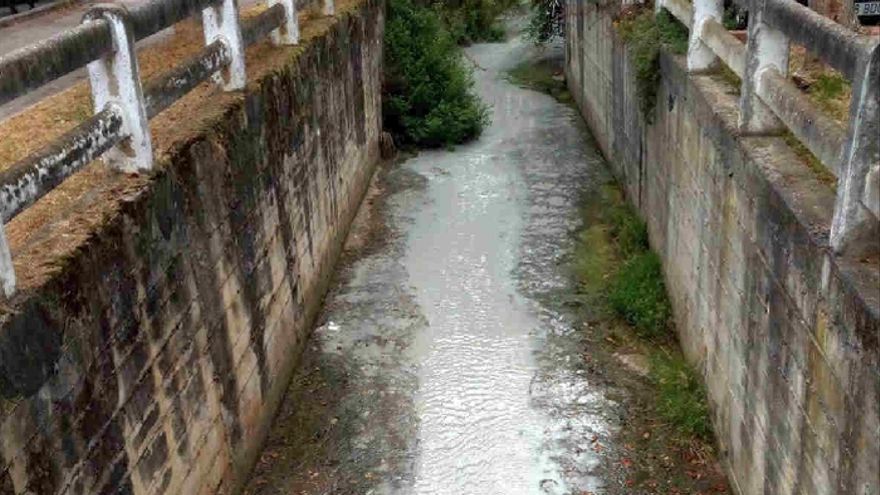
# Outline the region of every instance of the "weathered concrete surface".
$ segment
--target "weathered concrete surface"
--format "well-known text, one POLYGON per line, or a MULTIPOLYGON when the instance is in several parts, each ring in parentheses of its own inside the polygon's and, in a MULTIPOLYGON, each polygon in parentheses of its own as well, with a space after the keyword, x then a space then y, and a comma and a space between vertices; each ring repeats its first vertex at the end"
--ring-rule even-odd
POLYGON ((197 135, 180 143, 145 184, 120 200, 117 211, 70 258, 60 260, 55 275, 37 287, 26 287, 3 309, 0 319, 0 493, 227 493, 233 491, 249 470, 315 314, 349 224, 369 180, 378 154, 380 69, 383 10, 381 1, 369 0, 339 15, 322 36, 314 37, 248 89, 197 135))
POLYGON ((879 494, 878 465, 880 461, 880 268, 876 259, 853 259, 831 256, 828 241, 835 192, 815 178, 779 138, 736 136, 737 108, 735 97, 708 76, 687 76, 682 59, 664 55, 655 124, 648 127, 640 116, 633 75, 626 49, 613 28, 611 9, 571 0, 567 10, 567 79, 580 109, 632 201, 648 223, 652 246, 661 254, 683 348, 694 363, 699 363, 709 390, 715 427, 736 490, 745 494, 830 493, 879 494))

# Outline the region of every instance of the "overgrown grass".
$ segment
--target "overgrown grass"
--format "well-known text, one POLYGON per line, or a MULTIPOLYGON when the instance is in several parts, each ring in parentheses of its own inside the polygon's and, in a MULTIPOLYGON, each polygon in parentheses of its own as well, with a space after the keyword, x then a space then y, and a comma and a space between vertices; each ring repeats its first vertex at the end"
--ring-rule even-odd
POLYGON ((620 19, 616 27, 628 46, 631 64, 635 71, 637 95, 640 101, 640 108, 648 124, 652 123, 657 102, 657 93, 661 77, 659 54, 664 47, 673 53, 682 54, 687 52, 688 30, 664 9, 657 16, 649 7, 633 11, 620 19))
POLYGON ((587 227, 580 233, 575 253, 574 270, 580 284, 580 292, 591 300, 591 306, 598 308, 598 314, 608 313, 627 322, 651 360, 650 379, 655 386, 656 396, 655 407, 659 416, 683 438, 698 437, 703 440, 711 439, 711 429, 705 392, 699 378, 685 360, 677 346, 671 324, 672 312, 667 296, 659 257, 649 249, 646 225, 626 203, 620 191, 616 186, 609 184, 602 188, 592 197, 583 214, 587 227))
POLYGON ((602 224, 594 224, 579 233, 578 246, 575 254, 574 269, 580 283, 580 292, 595 298, 602 295, 610 277, 616 272, 617 255, 613 250, 614 246, 607 226, 602 224))
POLYGON ((407 0, 389 0, 385 34, 385 82, 383 90, 383 113, 384 125, 394 136, 396 141, 405 146, 437 147, 458 144, 479 136, 489 119, 488 109, 474 92, 472 74, 462 60, 460 49, 434 9, 407 0))
POLYGON ((626 204, 619 190, 612 185, 605 185, 598 190, 595 197, 585 207, 582 213, 586 226, 578 235, 573 267, 580 286, 579 291, 594 300, 594 307, 604 306, 608 286, 613 277, 617 274, 622 260, 621 251, 618 247, 619 232, 623 230, 613 218, 623 219, 626 204))
POLYGON ((673 425, 680 434, 695 436, 704 440, 711 440, 712 432, 707 401, 703 385, 691 367, 680 353, 670 354, 663 352, 654 352, 651 357, 651 376, 657 387, 658 393, 657 409, 659 414, 673 425))
POLYGON ((620 254, 623 259, 628 259, 646 252, 650 249, 646 225, 627 205, 621 205, 614 208, 610 211, 612 238, 618 248, 620 254))
POLYGON ((848 108, 852 90, 850 82, 838 72, 829 70, 828 72, 817 75, 815 80, 808 89, 808 93, 812 100, 817 103, 822 110, 830 115, 836 120, 840 122, 845 122, 848 117, 848 108))
POLYGON ((821 101, 831 100, 837 98, 843 94, 849 84, 847 80, 839 73, 831 74, 820 74, 817 78, 815 83, 811 86, 810 91, 821 101))
POLYGON ((518 85, 546 93, 552 96, 562 103, 568 104, 573 101, 560 70, 560 62, 550 59, 536 61, 527 60, 507 72, 510 81, 518 85))
POLYGON ((613 280, 609 289, 608 299, 612 308, 632 326, 640 336, 648 338, 662 337, 666 335, 671 315, 671 309, 666 296, 660 259, 656 254, 650 251, 634 254, 626 260, 613 280))
POLYGON ((600 296, 613 312, 630 324, 640 337, 651 339, 670 337, 671 307, 667 298, 660 259, 649 247, 646 225, 625 202, 621 194, 606 186, 601 192, 602 202, 607 205, 599 211, 593 210, 585 214, 589 227, 581 232, 575 259, 575 271, 581 282, 582 292, 600 296))

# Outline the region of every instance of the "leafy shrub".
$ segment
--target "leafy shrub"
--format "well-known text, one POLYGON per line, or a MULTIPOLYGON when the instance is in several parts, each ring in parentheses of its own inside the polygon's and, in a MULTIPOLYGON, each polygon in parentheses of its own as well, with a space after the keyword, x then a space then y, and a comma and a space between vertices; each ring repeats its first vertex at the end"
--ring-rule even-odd
POLYGON ((724 9, 722 23, 727 30, 743 30, 747 28, 748 22, 748 13, 747 9, 741 7, 731 2, 728 6, 727 4, 724 9))
POLYGON ((383 90, 383 117, 385 126, 400 143, 431 147, 457 144, 478 136, 488 121, 488 109, 473 91, 472 75, 463 62, 457 44, 433 9, 405 0, 390 0, 388 4, 387 25, 385 35, 385 82, 383 90))
POLYGON ((668 421, 682 434, 696 436, 705 440, 711 439, 712 432, 705 390, 698 376, 678 352, 674 355, 658 352, 651 355, 651 375, 658 388, 658 413, 668 421))
POLYGON ((687 53, 688 39, 688 29, 671 16, 665 9, 655 16, 650 9, 643 9, 619 21, 618 30, 628 47, 631 63, 635 70, 636 90, 642 112, 647 122, 652 124, 657 98, 657 92, 661 76, 659 58, 660 50, 664 47, 677 54, 687 53))
POLYGON ((441 0, 434 4, 436 10, 445 22, 455 41, 459 44, 467 44, 485 41, 501 41, 504 37, 505 31, 498 23, 499 16, 517 2, 511 0, 441 0))
POLYGON ((532 0, 532 11, 525 32, 526 38, 531 40, 536 43, 544 43, 564 35, 564 0, 532 0))
POLYGON ((671 315, 671 309, 665 292, 660 259, 655 253, 648 251, 631 256, 621 267, 611 284, 608 299, 611 306, 615 311, 634 327, 642 337, 658 337, 665 334, 671 315))

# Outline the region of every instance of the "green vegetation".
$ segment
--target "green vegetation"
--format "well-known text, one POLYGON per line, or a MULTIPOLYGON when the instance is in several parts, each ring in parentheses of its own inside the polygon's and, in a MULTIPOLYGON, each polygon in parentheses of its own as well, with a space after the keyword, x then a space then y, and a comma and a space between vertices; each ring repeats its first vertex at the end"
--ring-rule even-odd
POLYGON ((617 274, 623 258, 620 246, 621 233, 631 231, 623 225, 639 223, 638 219, 630 213, 620 192, 613 184, 607 184, 600 189, 594 201, 590 201, 582 215, 587 227, 579 233, 574 255, 573 270, 579 282, 579 292, 587 296, 594 307, 602 308, 607 306, 607 290, 610 280, 617 274))
POLYGON ((508 79, 515 84, 551 95, 560 102, 568 104, 573 101, 562 74, 559 61, 550 58, 537 61, 527 60, 507 72, 508 79))
POLYGON ((383 90, 383 115, 385 128, 389 130, 399 144, 429 147, 448 146, 461 143, 478 136, 489 120, 488 110, 473 91, 472 75, 462 59, 460 51, 453 36, 448 32, 436 11, 408 0, 390 0, 388 4, 387 23, 385 34, 385 84, 383 90))
POLYGON ((810 88, 810 92, 821 101, 827 101, 835 99, 843 95, 849 85, 848 81, 840 74, 835 72, 830 74, 826 73, 819 75, 816 80, 810 88))
MULTIPOLYGON (((687 363, 678 347, 672 325, 672 310, 666 294, 660 259, 650 249, 646 225, 627 204, 621 190, 612 180, 590 194, 582 209, 582 216, 585 226, 577 235, 571 268, 578 282, 577 300, 587 306, 592 319, 607 321, 610 325, 589 325, 596 331, 605 332, 605 339, 595 339, 616 346, 622 343, 632 352, 634 347, 650 359, 649 378, 654 396, 653 407, 657 415, 669 426, 668 433, 678 443, 692 447, 694 438, 700 441, 699 449, 710 449, 711 427, 705 391, 699 377, 687 363)), ((559 62, 549 59, 536 62, 525 62, 508 72, 512 81, 556 96, 565 86, 561 79, 553 76, 559 72, 559 62)))
POLYGON ((727 30, 744 30, 747 28, 748 16, 747 10, 733 3, 729 4, 731 5, 726 6, 724 10, 722 23, 727 30))
POLYGON ((658 400, 657 409, 661 416, 671 423, 680 434, 694 436, 706 440, 712 439, 712 431, 705 391, 699 378, 680 353, 670 354, 663 352, 654 352, 651 357, 651 375, 658 388, 658 400))
POLYGON ((559 37, 562 37, 564 33, 564 0, 531 0, 531 13, 528 24, 525 31, 526 38, 536 43, 544 43, 559 37))
POLYGON ((617 275, 612 281, 608 297, 611 307, 633 327, 640 336, 648 338, 665 336, 672 312, 666 296, 661 264, 658 256, 650 250, 631 256, 621 267, 617 275))
POLYGON ((659 57, 661 49, 665 48, 676 54, 687 53, 688 29, 670 15, 665 9, 656 15, 648 7, 636 11, 618 21, 617 28, 622 37, 627 43, 631 63, 635 70, 637 95, 640 100, 640 107, 647 123, 652 123, 657 100, 657 93, 661 77, 659 57))
POLYGON ((809 87, 807 92, 811 99, 825 112, 839 122, 845 122, 849 114, 849 106, 852 90, 850 82, 845 78, 840 73, 829 68, 824 72, 817 75, 815 80, 809 87))
POLYGON ((611 225, 611 234, 623 259, 628 259, 646 252, 650 249, 646 225, 638 216, 634 214, 630 208, 624 205, 614 208, 610 211, 611 225))
POLYGON ((615 314, 630 324, 640 337, 651 339, 670 337, 671 307, 666 296, 660 259, 649 247, 646 225, 626 204, 620 193, 611 186, 606 186, 601 193, 602 202, 605 206, 598 211, 591 210, 585 216, 589 225, 580 235, 574 266, 575 271, 580 280, 583 293, 599 296, 615 314))
POLYGON ((468 44, 476 42, 499 41, 504 38, 505 31, 498 21, 500 15, 518 2, 514 0, 442 0, 434 4, 435 9, 446 24, 455 41, 459 44, 468 44))
MULTIPOLYGON (((591 198, 583 214, 587 227, 580 232, 574 256, 573 270, 580 283, 580 292, 598 312, 625 321, 614 328, 632 336, 648 356, 651 364, 649 378, 655 386, 655 406, 657 414, 683 439, 698 438, 704 441, 711 440, 711 427, 704 388, 699 378, 687 363, 678 348, 671 324, 671 307, 666 295, 660 261, 657 255, 650 251, 646 226, 626 203, 619 189, 610 182, 591 198)), ((617 335, 613 340, 628 339, 617 335)))

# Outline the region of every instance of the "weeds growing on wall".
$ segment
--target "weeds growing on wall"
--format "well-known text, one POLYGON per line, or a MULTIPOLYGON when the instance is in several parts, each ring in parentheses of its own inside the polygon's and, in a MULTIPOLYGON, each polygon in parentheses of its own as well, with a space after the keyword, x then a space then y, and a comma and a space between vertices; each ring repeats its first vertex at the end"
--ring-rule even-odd
POLYGON ((400 144, 427 147, 447 146, 461 143, 478 136, 488 121, 488 109, 474 92, 471 72, 462 60, 460 49, 435 10, 408 0, 389 0, 388 5, 387 22, 385 34, 385 78, 383 92, 383 112, 384 126, 400 144))
POLYGON ((640 101, 640 108, 647 122, 652 124, 657 101, 657 93, 661 77, 659 56, 661 49, 665 48, 676 54, 683 54, 687 52, 688 38, 688 30, 664 9, 657 15, 647 7, 629 12, 618 20, 617 28, 628 47, 631 64, 635 71, 637 97, 640 101))

